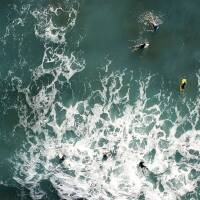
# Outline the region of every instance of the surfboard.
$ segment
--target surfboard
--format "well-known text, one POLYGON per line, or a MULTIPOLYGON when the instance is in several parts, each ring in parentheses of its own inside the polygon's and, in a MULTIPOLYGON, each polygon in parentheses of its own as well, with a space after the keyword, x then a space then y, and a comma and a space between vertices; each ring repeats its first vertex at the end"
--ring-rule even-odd
POLYGON ((181 79, 179 88, 180 92, 184 92, 185 88, 187 84, 187 79, 183 78, 184 79, 181 79))

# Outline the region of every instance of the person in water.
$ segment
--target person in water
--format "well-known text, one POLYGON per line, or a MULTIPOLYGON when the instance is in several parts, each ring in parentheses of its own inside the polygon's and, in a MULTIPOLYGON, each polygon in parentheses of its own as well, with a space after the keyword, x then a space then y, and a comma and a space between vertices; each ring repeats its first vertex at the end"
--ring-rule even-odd
POLYGON ((145 173, 149 171, 147 167, 145 166, 144 161, 142 161, 138 164, 140 165, 138 165, 141 170, 143 174, 147 174, 145 173))
POLYGON ((148 22, 153 31, 155 31, 159 30, 159 24, 155 18, 156 17, 151 16, 151 18, 149 18, 148 22))
POLYGON ((59 154, 59 160, 62 162, 65 160, 66 156, 62 154, 59 154))
POLYGON ((108 159, 111 155, 111 151, 110 151, 106 149, 104 149, 102 158, 102 162, 103 161, 109 160, 108 159))
POLYGON ((183 92, 184 91, 187 84, 187 79, 182 79, 180 83, 180 91, 183 92))
POLYGON ((154 21, 150 23, 152 24, 151 25, 154 31, 160 30, 159 29, 159 24, 154 21))
POLYGON ((149 47, 151 45, 147 42, 143 42, 145 43, 142 43, 133 47, 134 51, 138 50, 142 50, 149 47))
POLYGON ((108 154, 104 153, 103 156, 102 160, 105 161, 108 159, 108 154))
POLYGON ((142 169, 146 169, 148 168, 144 165, 144 161, 142 161, 139 163, 139 167, 142 169))

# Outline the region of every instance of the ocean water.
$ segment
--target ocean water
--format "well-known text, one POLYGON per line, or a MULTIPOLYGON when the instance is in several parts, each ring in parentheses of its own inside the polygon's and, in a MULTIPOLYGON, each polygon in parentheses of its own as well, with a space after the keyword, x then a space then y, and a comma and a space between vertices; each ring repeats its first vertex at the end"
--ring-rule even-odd
POLYGON ((0 41, 1 45, 0 58, 0 199, 5 200, 113 200, 196 200, 200 199, 200 56, 200 38, 199 13, 200 1, 168 0, 154 1, 150 0, 16 0, 0 0, 0 41), (160 23, 160 29, 155 32, 151 30, 147 22, 151 16, 160 23), (150 47, 141 51, 132 51, 132 46, 144 41, 149 41, 150 47), (179 85, 181 78, 187 78, 188 82, 184 93, 179 93, 179 85), (141 160, 146 165, 145 170, 138 167, 141 160))

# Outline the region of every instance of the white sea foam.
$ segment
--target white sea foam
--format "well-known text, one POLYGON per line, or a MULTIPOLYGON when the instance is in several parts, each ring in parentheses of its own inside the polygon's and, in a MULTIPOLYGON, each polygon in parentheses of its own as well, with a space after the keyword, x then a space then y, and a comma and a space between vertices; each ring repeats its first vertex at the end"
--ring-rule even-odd
MULTIPOLYGON (((70 86, 70 79, 85 68, 85 61, 79 59, 73 54, 67 54, 62 47, 53 47, 48 43, 65 44, 66 33, 74 27, 78 11, 71 9, 67 10, 69 18, 66 26, 59 26, 53 23, 53 16, 58 14, 64 9, 50 7, 34 10, 32 14, 36 20, 35 33, 45 44, 45 50, 41 65, 32 71, 33 81, 28 87, 23 88, 20 78, 15 77, 12 81, 18 82, 18 90, 25 95, 25 100, 18 109, 19 121, 18 127, 25 129, 27 134, 27 141, 22 144, 23 148, 15 153, 13 160, 15 171, 14 179, 22 185, 30 189, 33 199, 40 199, 46 194, 40 187, 40 181, 49 179, 61 198, 66 199, 74 199, 78 197, 84 197, 88 199, 97 200, 103 199, 108 200, 122 200, 137 199, 142 193, 148 200, 174 200, 190 191, 194 191, 197 181, 188 177, 192 169, 199 171, 199 164, 187 162, 191 159, 198 159, 189 153, 189 149, 198 150, 200 143, 200 132, 195 129, 199 119, 199 101, 186 103, 189 113, 188 117, 183 116, 176 105, 170 106, 170 98, 162 90, 150 98, 147 94, 152 76, 141 77, 138 81, 134 81, 134 72, 128 85, 124 84, 128 73, 119 71, 108 74, 111 59, 105 67, 105 74, 100 79, 101 89, 92 91, 88 98, 66 106, 57 96, 64 91, 58 91, 56 84, 63 84, 60 79, 61 75, 70 86), (192 126, 191 130, 185 131, 177 137, 177 130, 188 120, 192 126), (40 87, 39 80, 46 75, 51 75, 52 81, 40 87), (142 159, 148 168, 144 173, 137 166, 142 159), (184 158, 179 162, 175 162, 175 154, 178 150, 184 158), (65 159, 62 164, 56 159, 59 154, 65 154, 65 159), (64 118, 60 123, 56 123, 61 111, 64 112, 64 118), (102 161, 102 156, 105 151, 109 153, 107 161, 102 161), (138 97, 135 102, 131 102, 131 93, 138 97), (131 91, 131 84, 135 84, 135 91, 131 91), (159 190, 159 182, 163 187, 164 191, 159 190), (155 156, 149 155, 155 148, 155 156), (154 97, 155 102, 147 106, 154 97), (157 181, 151 180, 153 174, 157 181), (172 112, 175 116, 175 120, 172 119, 172 112), (165 118, 161 117, 165 112, 165 118), (99 99, 98 104, 95 99, 99 99)), ((197 76, 200 87, 200 72, 197 76)), ((23 24, 18 19, 17 24, 23 24)))
POLYGON ((52 6, 48 6, 47 8, 43 9, 37 9, 32 12, 32 14, 37 21, 36 25, 35 26, 35 35, 41 38, 46 40, 47 42, 50 41, 56 43, 65 43, 65 37, 66 33, 72 29, 75 25, 77 17, 78 11, 72 7, 66 10, 65 9, 61 7, 57 7, 55 8, 52 6), (68 18, 64 20, 66 20, 65 25, 58 25, 52 22, 54 16, 59 16, 59 12, 67 14, 68 18))
MULTIPOLYGON (((17 159, 15 180, 27 187, 31 189, 33 198, 40 199, 43 194, 39 188, 39 181, 49 178, 61 198, 66 199, 73 199, 77 197, 84 197, 90 199, 125 199, 138 198, 142 192, 146 199, 165 200, 179 199, 183 195, 190 191, 194 191, 197 181, 188 177, 192 169, 199 171, 199 164, 190 163, 189 160, 196 157, 188 153, 189 149, 198 150, 200 143, 200 132, 194 129, 186 132, 180 137, 175 137, 178 126, 184 122, 184 118, 175 106, 176 120, 172 124, 167 136, 164 124, 172 119, 167 114, 166 119, 160 118, 166 107, 168 110, 170 105, 163 105, 163 101, 166 99, 165 94, 161 92, 156 95, 158 98, 152 106, 148 107, 147 102, 152 99, 147 96, 146 92, 151 81, 151 76, 138 82, 138 90, 134 91, 137 96, 137 100, 132 106, 129 101, 130 97, 129 89, 124 96, 120 96, 120 92, 123 87, 123 81, 126 73, 118 73, 113 73, 100 79, 103 90, 93 91, 90 97, 86 100, 77 102, 69 107, 65 107, 61 102, 55 102, 55 95, 49 96, 45 93, 44 87, 39 93, 35 104, 29 102, 29 106, 36 110, 40 110, 40 103, 47 105, 50 114, 42 113, 40 118, 36 123, 37 125, 30 127, 33 131, 38 133, 38 137, 30 138, 28 142, 29 146, 28 151, 17 152, 15 160, 17 159), (55 119, 59 114, 56 110, 56 104, 65 112, 65 118, 59 126, 55 119), (137 165, 142 159, 149 170, 143 174, 137 165), (60 153, 65 155, 66 157, 62 164, 52 162, 60 153), (183 160, 176 164, 174 157, 177 150, 183 155, 183 160), (102 104, 95 103, 92 106, 89 101, 98 96, 102 100, 102 104), (102 156, 104 151, 112 152, 107 161, 102 161, 102 156), (121 116, 117 116, 112 110, 114 104, 119 106, 121 116), (45 124, 51 127, 56 136, 53 137, 49 135, 49 129, 45 128, 45 124), (149 153, 152 149, 156 150, 154 158, 150 159, 149 153), (153 182, 151 178, 151 174, 155 175, 158 180, 153 182), (163 192, 159 190, 158 184, 161 183, 164 189, 163 192), (70 131, 74 133, 74 137, 70 137, 70 131)), ((195 112, 200 109, 198 103, 198 107, 192 108, 191 113, 195 112)), ((23 113, 23 118, 27 119, 26 113, 23 113)), ((56 89, 51 87, 54 95, 56 89)), ((190 122, 195 126, 196 120, 190 122)), ((24 144, 24 149, 26 149, 27 144, 24 144)))

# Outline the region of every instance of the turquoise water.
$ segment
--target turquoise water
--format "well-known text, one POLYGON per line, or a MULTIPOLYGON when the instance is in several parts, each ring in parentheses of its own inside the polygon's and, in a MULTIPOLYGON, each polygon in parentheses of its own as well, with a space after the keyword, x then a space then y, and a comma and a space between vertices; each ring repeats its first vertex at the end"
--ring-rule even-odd
POLYGON ((154 0, 123 0, 91 0, 26 0, 10 1, 2 0, 0 4, 1 15, 0 32, 1 49, 0 54, 0 119, 0 199, 20 199, 27 200, 31 199, 104 200, 130 200, 134 199, 157 200, 196 200, 200 199, 200 156, 199 152, 200 140, 200 103, 199 98, 200 72, 199 67, 200 55, 199 46, 200 42, 199 31, 199 8, 200 4, 199 0, 187 1, 161 0, 155 4, 154 0), (160 29, 154 33, 147 24, 149 14, 160 22, 160 29), (148 41, 150 46, 147 50, 133 52, 130 47, 144 41, 148 41), (184 93, 180 95, 179 86, 180 79, 185 77, 189 81, 184 93), (146 169, 142 170, 138 167, 141 161, 145 162, 146 169), (107 159, 102 158, 107 153, 107 159), (64 160, 58 159, 64 155, 64 160))

